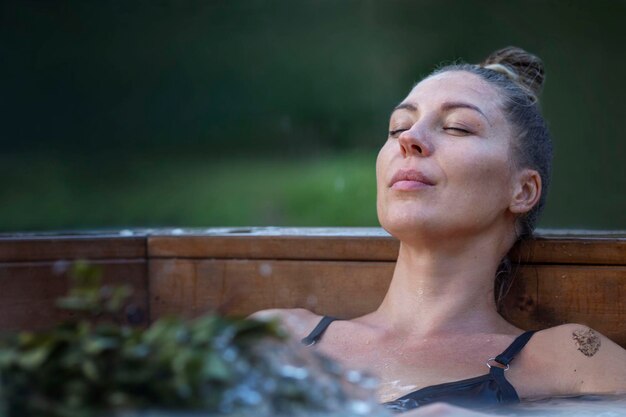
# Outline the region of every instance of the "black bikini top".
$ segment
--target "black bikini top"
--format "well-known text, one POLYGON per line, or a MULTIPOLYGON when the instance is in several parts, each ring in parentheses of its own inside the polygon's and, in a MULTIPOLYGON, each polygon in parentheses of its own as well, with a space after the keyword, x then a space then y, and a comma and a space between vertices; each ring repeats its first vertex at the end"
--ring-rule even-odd
MULTIPOLYGON (((535 331, 527 331, 516 338, 509 347, 496 357, 488 360, 487 365, 490 369, 486 375, 426 387, 405 395, 395 400, 382 404, 392 411, 404 411, 435 402, 444 402, 470 408, 481 408, 495 405, 517 403, 519 398, 514 388, 505 378, 504 371, 509 369, 509 364, 531 338, 535 331), (489 364, 495 362, 494 366, 489 364)), ((308 336, 302 339, 302 343, 308 346, 315 344, 319 341, 330 324, 338 318, 324 316, 318 324, 308 336)))

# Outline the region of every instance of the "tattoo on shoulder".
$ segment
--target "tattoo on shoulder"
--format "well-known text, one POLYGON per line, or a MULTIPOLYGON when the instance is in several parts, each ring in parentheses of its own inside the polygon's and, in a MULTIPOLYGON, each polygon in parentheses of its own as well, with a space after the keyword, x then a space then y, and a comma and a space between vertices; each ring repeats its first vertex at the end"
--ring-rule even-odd
POLYGON ((583 353, 586 357, 592 357, 599 350, 601 343, 600 339, 597 333, 590 329, 581 329, 573 332, 572 336, 579 351, 583 353))

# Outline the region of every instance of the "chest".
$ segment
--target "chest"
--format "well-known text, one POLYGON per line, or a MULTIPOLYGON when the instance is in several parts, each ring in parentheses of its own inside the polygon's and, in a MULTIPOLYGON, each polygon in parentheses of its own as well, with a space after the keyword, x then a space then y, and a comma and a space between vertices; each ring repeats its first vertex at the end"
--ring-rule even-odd
POLYGON ((364 341, 356 344, 354 339, 349 343, 331 337, 319 346, 321 351, 339 361, 349 368, 362 369, 378 377, 380 381, 378 395, 381 402, 390 401, 408 393, 428 386, 480 376, 489 373, 486 360, 497 355, 508 345, 507 340, 496 340, 489 338, 478 341, 474 338, 457 338, 453 340, 379 340, 375 343, 364 341))

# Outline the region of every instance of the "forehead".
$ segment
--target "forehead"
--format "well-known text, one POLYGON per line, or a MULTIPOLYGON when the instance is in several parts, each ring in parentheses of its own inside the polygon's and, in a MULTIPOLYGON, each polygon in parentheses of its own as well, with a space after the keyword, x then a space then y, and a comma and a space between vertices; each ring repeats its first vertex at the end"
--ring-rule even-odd
POLYGON ((409 94, 402 102, 410 102, 418 105, 418 107, 433 108, 439 107, 442 103, 451 102, 462 102, 474 105, 482 110, 490 119, 495 120, 500 119, 501 115, 500 108, 501 99, 496 88, 476 75, 465 71, 449 71, 431 76, 423 80, 414 87, 409 94))

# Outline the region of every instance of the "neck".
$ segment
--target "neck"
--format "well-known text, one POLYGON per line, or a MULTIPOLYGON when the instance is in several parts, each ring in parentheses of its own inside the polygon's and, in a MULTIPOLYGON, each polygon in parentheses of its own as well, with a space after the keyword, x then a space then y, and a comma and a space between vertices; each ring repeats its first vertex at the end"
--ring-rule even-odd
POLYGON ((489 332, 512 328, 497 312, 493 288, 496 271, 506 246, 499 240, 483 236, 465 239, 454 239, 446 244, 432 245, 432 239, 427 245, 401 243, 398 259, 390 287, 376 314, 392 325, 395 331, 422 336, 466 333, 489 332))

